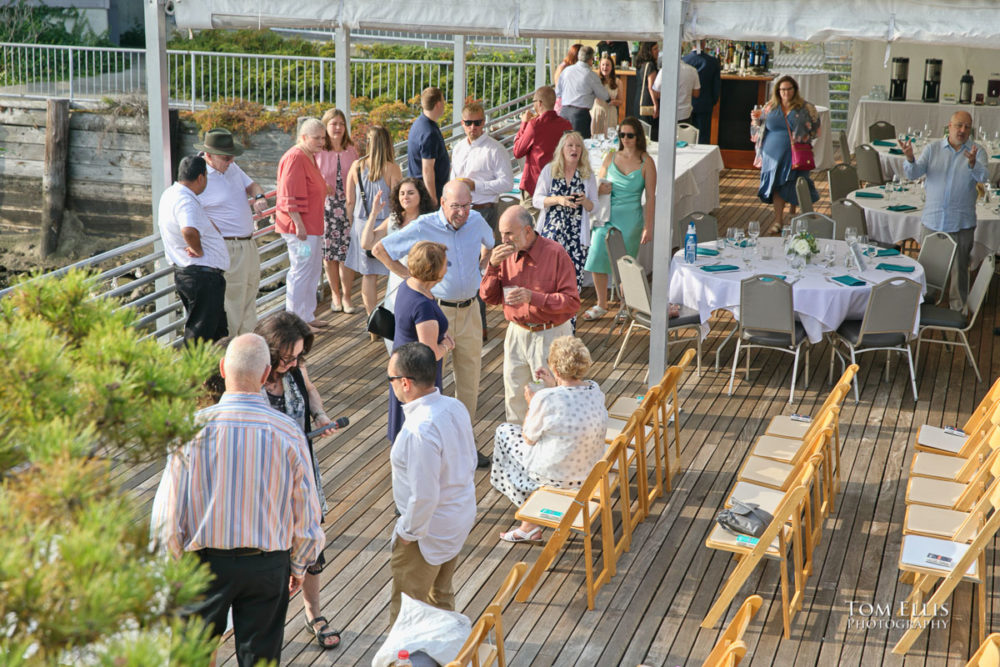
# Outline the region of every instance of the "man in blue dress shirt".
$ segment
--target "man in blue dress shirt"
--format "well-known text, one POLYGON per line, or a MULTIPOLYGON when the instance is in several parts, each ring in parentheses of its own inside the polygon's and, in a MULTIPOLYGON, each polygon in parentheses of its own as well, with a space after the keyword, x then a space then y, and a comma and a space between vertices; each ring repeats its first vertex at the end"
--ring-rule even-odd
MULTIPOLYGON (((452 180, 443 187, 440 210, 419 217, 404 228, 384 238, 373 247, 372 252, 390 270, 404 279, 410 276, 407 269, 400 261, 417 241, 430 241, 444 244, 447 249, 447 269, 445 277, 431 289, 449 323, 448 331, 455 340, 455 347, 450 356, 455 378, 455 397, 466 406, 471 420, 475 422, 481 372, 482 336, 483 323, 476 298, 484 268, 495 242, 492 229, 479 213, 473 210, 471 191, 462 180, 452 180)), ((489 459, 480 456, 480 468, 489 465, 489 459)))
POLYGON ((957 111, 951 117, 946 138, 930 143, 916 160, 911 142, 900 142, 905 157, 904 174, 911 180, 926 175, 926 201, 922 217, 922 236, 937 232, 946 232, 957 244, 957 253, 951 276, 950 307, 954 310, 965 310, 969 288, 969 267, 976 223, 977 184, 987 180, 987 158, 971 139, 972 117, 967 111, 957 111))

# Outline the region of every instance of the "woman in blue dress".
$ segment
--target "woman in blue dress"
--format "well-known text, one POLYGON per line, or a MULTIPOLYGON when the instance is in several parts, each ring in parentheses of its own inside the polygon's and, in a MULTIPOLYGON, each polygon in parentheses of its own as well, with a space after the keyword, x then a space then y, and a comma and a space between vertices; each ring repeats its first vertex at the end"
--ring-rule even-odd
MULTIPOLYGON (((410 275, 398 288, 395 301, 395 326, 393 350, 407 343, 418 341, 425 344, 433 350, 438 361, 436 379, 438 389, 442 388, 442 358, 450 350, 454 349, 454 339, 447 333, 448 321, 432 294, 431 289, 443 278, 447 268, 446 247, 441 244, 421 240, 411 248, 407 256, 407 265, 410 275)), ((389 394, 389 411, 387 437, 392 443, 402 427, 404 417, 401 404, 390 387, 389 394)))
POLYGON ((645 136, 639 121, 633 117, 626 117, 618 128, 621 150, 609 153, 601 168, 600 176, 611 182, 599 185, 599 194, 610 193, 610 221, 603 227, 594 227, 585 268, 592 273, 598 303, 583 314, 585 320, 598 319, 608 312, 608 276, 612 271, 605 240, 609 226, 621 230, 627 254, 634 258, 638 256, 640 244, 648 243, 652 238, 655 205, 656 169, 654 162, 646 152, 645 136), (645 206, 642 201, 644 191, 646 197, 645 206))
POLYGON ((811 143, 817 136, 820 128, 818 114, 815 107, 800 96, 797 82, 790 76, 785 75, 779 78, 775 84, 771 98, 761 111, 751 111, 751 121, 756 131, 756 156, 754 164, 761 169, 758 196, 762 202, 773 204, 775 216, 772 232, 779 232, 784 224, 784 213, 786 201, 790 206, 790 215, 794 216, 799 203, 795 186, 798 178, 803 176, 807 180, 812 201, 817 201, 819 197, 809 171, 792 169, 791 138, 797 143, 811 143))
POLYGON ((598 204, 597 184, 582 137, 578 132, 570 131, 563 134, 555 150, 553 160, 541 170, 532 199, 533 206, 541 211, 538 232, 541 236, 556 241, 567 251, 575 267, 578 290, 582 289, 584 270, 591 233, 590 214, 598 204))

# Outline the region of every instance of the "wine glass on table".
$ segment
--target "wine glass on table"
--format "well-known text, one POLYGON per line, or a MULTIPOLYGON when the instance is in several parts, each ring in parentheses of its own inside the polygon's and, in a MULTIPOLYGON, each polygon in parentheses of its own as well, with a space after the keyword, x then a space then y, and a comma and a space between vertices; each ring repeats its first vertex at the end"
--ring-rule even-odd
POLYGON ((726 237, 728 246, 735 249, 736 239, 736 227, 728 227, 726 237))
POLYGON ((828 243, 824 245, 823 252, 823 259, 824 265, 827 269, 831 269, 834 265, 836 256, 835 251, 832 245, 828 243))
POLYGON ((751 221, 748 223, 747 232, 751 240, 751 244, 754 248, 757 246, 759 236, 761 232, 760 225, 759 221, 751 221))
POLYGON ((853 227, 847 227, 845 231, 845 242, 850 246, 857 241, 857 229, 853 227))

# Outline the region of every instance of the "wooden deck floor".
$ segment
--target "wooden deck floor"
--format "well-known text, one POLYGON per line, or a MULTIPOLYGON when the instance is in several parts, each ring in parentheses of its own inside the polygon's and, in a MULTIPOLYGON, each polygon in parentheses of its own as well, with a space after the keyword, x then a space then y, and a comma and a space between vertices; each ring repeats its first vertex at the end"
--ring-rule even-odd
MULTIPOLYGON (((719 316, 705 344, 706 372, 686 377, 681 390, 684 471, 671 494, 657 503, 634 537, 632 549, 619 562, 617 575, 598 593, 595 611, 586 611, 581 542, 573 540, 526 604, 512 602, 504 615, 510 665, 700 665, 723 628, 703 629, 698 627, 732 565, 729 555, 707 549, 702 543, 748 449, 773 414, 813 411, 826 395, 827 345, 813 348, 809 384, 791 407, 787 402, 790 364, 786 355, 763 353, 753 359, 753 382, 738 380, 732 397, 725 396, 729 373, 712 371, 715 348, 732 324, 728 316, 719 316)), ((746 665, 895 665, 903 662, 889 652, 903 630, 849 628, 850 603, 898 604, 908 589, 896 582, 906 472, 917 426, 962 423, 995 376, 1000 356, 992 331, 997 319, 998 292, 994 288, 971 339, 985 382, 979 385, 962 354, 935 345, 918 360, 919 403, 913 403, 905 364, 892 363, 890 382, 881 380, 883 365, 865 361, 860 372, 861 402, 846 401, 842 416, 842 463, 844 483, 835 514, 829 518, 791 641, 782 639, 777 567, 773 562, 757 570, 736 600, 760 593, 765 603, 748 630, 746 665)), ((293 598, 289 613, 283 655, 284 664, 369 665, 387 630, 390 573, 388 543, 393 517, 386 423, 385 349, 367 341, 362 317, 337 314, 310 357, 310 370, 332 416, 350 416, 348 430, 316 443, 331 511, 326 517, 328 567, 323 574, 322 607, 332 626, 343 630, 342 647, 324 653, 303 629, 301 601, 293 598)), ((488 472, 477 472, 478 517, 455 576, 458 609, 475 620, 514 563, 535 560, 539 547, 500 543, 497 534, 513 525, 513 506, 489 485, 488 472)), ((580 322, 579 332, 595 357, 593 374, 610 397, 642 391, 649 338, 640 332, 617 370, 611 368, 621 338, 608 339, 610 318, 594 323, 580 322)), ((971 589, 964 583, 953 598, 947 628, 925 633, 904 662, 915 665, 964 664, 975 641, 971 589)), ((491 452, 493 431, 503 418, 501 363, 504 324, 500 310, 489 309, 490 339, 484 350, 481 399, 475 431, 481 451, 491 452)), ((756 199, 756 174, 732 171, 723 173, 721 227, 770 220, 770 213, 756 199)), ((130 471, 128 485, 150 496, 159 476, 156 467, 130 471)), ((990 597, 987 632, 1000 624, 1000 601, 990 597)), ((221 652, 221 664, 234 665, 231 641, 221 652)), ((675 360, 687 345, 672 345, 669 359, 675 360)), ((991 550, 989 575, 996 574, 995 553, 991 550)), ((723 353, 723 364, 731 360, 732 346, 723 353)))

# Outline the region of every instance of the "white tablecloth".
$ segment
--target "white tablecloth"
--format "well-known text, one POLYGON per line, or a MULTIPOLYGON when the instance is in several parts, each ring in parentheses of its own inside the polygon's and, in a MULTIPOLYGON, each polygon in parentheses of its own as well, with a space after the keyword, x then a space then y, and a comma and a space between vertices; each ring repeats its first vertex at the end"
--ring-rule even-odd
MULTIPOLYGON (((866 286, 848 287, 830 281, 831 277, 847 274, 844 263, 848 246, 843 241, 819 240, 821 252, 828 244, 836 250, 836 263, 828 270, 816 257, 801 273, 801 278, 793 283, 793 305, 810 341, 816 343, 821 341, 824 332, 836 330, 846 319, 861 319, 865 312, 872 284, 900 276, 913 279, 925 287, 924 271, 915 261, 904 256, 868 259, 868 270, 852 274, 869 282, 866 286), (874 269, 881 262, 910 265, 916 268, 911 274, 874 269)), ((747 271, 742 260, 742 250, 728 249, 719 257, 700 257, 695 264, 684 263, 682 250, 677 253, 671 263, 670 300, 698 310, 702 324, 708 324, 712 311, 720 309, 730 310, 738 318, 741 281, 752 275, 764 273, 784 275, 794 281, 795 274, 782 254, 781 238, 761 238, 758 242, 772 246, 776 258, 769 261, 755 259, 747 271), (700 270, 703 265, 721 263, 741 266, 739 271, 716 273, 700 270)))
POLYGON ((852 149, 863 143, 868 143, 868 127, 875 122, 882 120, 893 124, 897 133, 906 132, 908 127, 912 127, 914 131, 922 130, 926 123, 934 136, 942 137, 952 114, 960 110, 969 111, 974 120, 975 131, 981 126, 987 131, 990 138, 1000 129, 1000 107, 914 102, 900 102, 861 100, 854 111, 848 135, 848 141, 852 149))
MULTIPOLYGON (((870 236, 879 243, 896 244, 909 239, 919 241, 921 237, 921 218, 923 206, 920 196, 920 185, 910 185, 909 190, 901 192, 893 192, 889 201, 882 198, 857 197, 855 192, 848 196, 863 207, 870 236), (900 204, 914 206, 916 210, 901 212, 889 211, 886 207, 900 204)), ((971 260, 974 269, 987 254, 1000 252, 1000 214, 997 209, 998 203, 995 198, 991 204, 978 203, 977 208, 977 224, 971 260)), ((885 195, 884 187, 872 187, 860 191, 885 195)))
MULTIPOLYGON (((891 148, 886 146, 873 145, 873 147, 878 153, 883 174, 887 180, 891 180, 894 176, 898 175, 901 180, 905 179, 903 172, 904 156, 900 154, 894 154, 890 152, 891 148)), ((995 159, 993 153, 988 160, 988 169, 989 179, 991 183, 996 183, 1000 178, 1000 159, 995 159)), ((926 142, 920 142, 915 147, 915 154, 919 156, 920 152, 927 146, 926 142)), ((992 151, 994 147, 988 146, 991 150, 992 151)))
POLYGON ((771 96, 774 83, 780 76, 791 75, 798 83, 800 95, 807 101, 815 105, 829 107, 829 75, 826 71, 786 69, 774 72, 775 79, 768 83, 767 96, 771 96))

